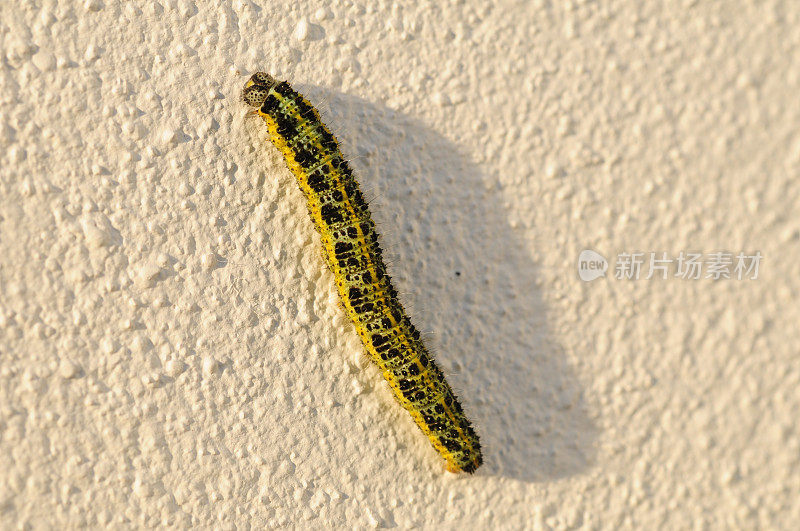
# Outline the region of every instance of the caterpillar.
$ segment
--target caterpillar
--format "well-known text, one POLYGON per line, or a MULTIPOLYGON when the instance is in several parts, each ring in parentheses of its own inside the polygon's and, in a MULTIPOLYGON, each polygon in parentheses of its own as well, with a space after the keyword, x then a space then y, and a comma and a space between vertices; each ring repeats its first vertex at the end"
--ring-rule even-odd
POLYGON ((263 72, 257 72, 248 80, 242 94, 243 101, 254 108, 267 124, 271 141, 284 156, 286 164, 295 177, 306 199, 309 213, 315 227, 321 236, 324 258, 335 279, 343 308, 353 324, 365 348, 384 376, 398 402, 404 407, 444 460, 448 471, 473 473, 483 462, 479 439, 454 393, 423 343, 419 332, 410 321, 387 274, 375 226, 365 200, 348 162, 340 151, 338 141, 322 121, 319 111, 285 81, 280 81, 263 72))

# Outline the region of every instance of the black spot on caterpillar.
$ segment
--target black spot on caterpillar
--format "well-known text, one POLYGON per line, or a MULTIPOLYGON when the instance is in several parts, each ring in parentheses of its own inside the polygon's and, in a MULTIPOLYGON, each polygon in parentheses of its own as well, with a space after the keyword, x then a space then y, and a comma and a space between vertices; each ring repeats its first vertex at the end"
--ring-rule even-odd
POLYGON ((381 370, 399 403, 404 407, 446 462, 448 471, 473 473, 482 463, 480 443, 457 398, 420 338, 420 334, 409 320, 386 271, 376 231, 366 202, 335 137, 322 122, 318 111, 286 82, 277 80, 264 72, 253 74, 243 90, 243 101, 254 107, 267 124, 272 142, 283 154, 288 167, 295 176, 306 199, 311 218, 322 239, 325 259, 334 276, 345 311, 353 323, 368 353, 381 370))

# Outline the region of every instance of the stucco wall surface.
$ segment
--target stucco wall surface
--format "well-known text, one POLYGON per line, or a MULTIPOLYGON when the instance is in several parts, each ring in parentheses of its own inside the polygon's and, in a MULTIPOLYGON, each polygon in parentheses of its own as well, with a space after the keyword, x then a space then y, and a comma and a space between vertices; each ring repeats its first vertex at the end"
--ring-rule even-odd
POLYGON ((800 4, 791 0, 751 1, 291 1, 11 2, 0 5, 0 528, 171 526, 341 528, 655 529, 788 528, 800 521, 799 363, 800 201, 800 4), (299 190, 262 124, 239 99, 243 83, 258 69, 288 80, 323 110, 369 197, 397 288, 474 420, 485 448, 485 465, 473 476, 450 474, 388 390, 341 309, 299 190), (723 252, 762 255, 757 278, 705 278, 692 279, 647 277, 650 255, 723 252), (578 255, 588 248, 609 259, 607 275, 587 283, 578 276, 578 255), (615 278, 621 254, 645 253, 640 279, 615 278))

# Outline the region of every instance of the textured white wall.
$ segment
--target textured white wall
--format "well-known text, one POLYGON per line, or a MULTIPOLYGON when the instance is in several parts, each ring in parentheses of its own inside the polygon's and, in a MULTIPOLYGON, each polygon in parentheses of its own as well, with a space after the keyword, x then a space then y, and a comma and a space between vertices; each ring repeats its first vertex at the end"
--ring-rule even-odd
POLYGON ((561 2, 265 2, 137 2, 0 2, 0 526, 156 525, 345 527, 784 528, 800 519, 798 322, 800 117, 800 6, 792 1, 561 2), (261 68, 290 81, 324 109, 369 194, 399 290, 460 394, 485 446, 486 465, 473 477, 451 475, 392 397, 341 312, 300 193, 260 124, 238 99, 245 77, 261 68), (587 246, 612 257, 623 251, 758 251, 765 256, 758 280, 578 280, 576 257, 587 246))

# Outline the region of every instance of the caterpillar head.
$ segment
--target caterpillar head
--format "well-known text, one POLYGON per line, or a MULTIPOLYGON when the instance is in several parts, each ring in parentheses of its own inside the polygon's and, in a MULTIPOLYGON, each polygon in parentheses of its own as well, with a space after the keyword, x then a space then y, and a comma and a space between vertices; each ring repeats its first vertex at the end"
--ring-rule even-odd
POLYGON ((263 72, 256 72, 245 85, 242 96, 244 101, 248 104, 255 107, 261 107, 267 96, 270 89, 279 82, 268 74, 263 72))

